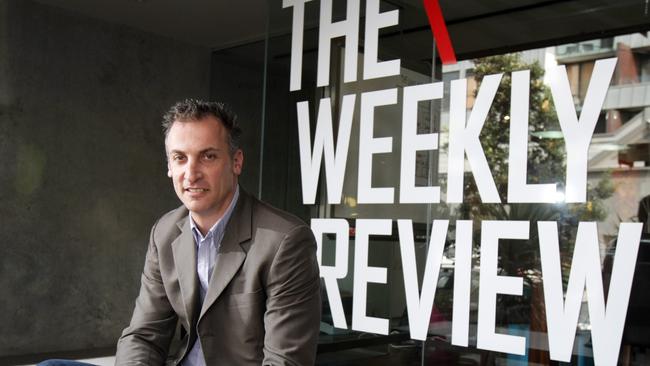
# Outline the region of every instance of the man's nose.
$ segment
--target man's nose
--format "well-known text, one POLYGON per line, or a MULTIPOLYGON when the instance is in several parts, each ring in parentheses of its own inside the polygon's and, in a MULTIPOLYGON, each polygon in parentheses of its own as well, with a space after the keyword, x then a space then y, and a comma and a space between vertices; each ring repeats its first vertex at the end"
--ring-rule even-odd
POLYGON ((189 182, 189 183, 193 183, 200 179, 202 175, 198 161, 194 159, 190 159, 187 164, 186 167, 185 176, 185 180, 189 182))

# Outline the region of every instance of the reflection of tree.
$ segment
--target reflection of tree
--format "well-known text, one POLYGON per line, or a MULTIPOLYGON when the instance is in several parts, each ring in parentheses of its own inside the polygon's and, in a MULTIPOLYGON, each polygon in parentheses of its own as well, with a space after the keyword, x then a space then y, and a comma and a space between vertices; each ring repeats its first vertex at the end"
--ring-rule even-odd
MULTIPOLYGON (((519 54, 509 54, 482 58, 474 61, 475 65, 474 74, 479 87, 484 76, 491 74, 504 73, 499 89, 496 94, 480 136, 482 145, 502 202, 506 202, 506 196, 508 173, 507 163, 509 146, 509 138, 511 83, 511 72, 521 70, 530 70, 529 131, 536 132, 560 129, 551 100, 550 92, 543 82, 543 70, 538 63, 528 64, 522 61, 519 54)), ((565 152, 563 142, 556 138, 534 138, 529 143, 529 168, 528 175, 529 183, 555 182, 557 177, 563 176, 565 168, 564 161, 565 152)), ((476 209, 476 204, 480 203, 480 198, 472 180, 468 180, 466 184, 465 196, 472 216, 479 219, 487 205, 481 205, 476 209)), ((488 217, 492 217, 492 210, 488 209, 488 217)))
MULTIPOLYGON (((614 193, 608 174, 595 187, 588 187, 588 203, 581 204, 483 204, 473 179, 467 179, 465 183, 465 202, 461 207, 461 216, 475 220, 475 230, 480 230, 480 220, 525 220, 531 222, 529 241, 513 240, 500 241, 500 269, 503 274, 524 277, 524 297, 499 296, 501 314, 497 314, 503 325, 529 323, 531 332, 546 333, 546 325, 541 278, 537 229, 536 221, 557 221, 559 226, 563 272, 566 285, 571 264, 577 221, 596 221, 604 219, 607 215, 602 201, 614 193)), ((560 131, 549 88, 543 83, 543 70, 537 62, 530 64, 523 62, 519 54, 508 54, 474 60, 475 68, 475 77, 479 85, 485 75, 503 73, 503 77, 480 136, 482 145, 502 202, 507 202, 509 128, 510 119, 511 72, 519 70, 530 70, 529 130, 531 137, 528 146, 528 183, 557 183, 558 191, 562 191, 565 172, 565 147, 563 139, 539 133, 545 131, 560 131)), ((530 349, 529 362, 549 363, 548 353, 530 349)))

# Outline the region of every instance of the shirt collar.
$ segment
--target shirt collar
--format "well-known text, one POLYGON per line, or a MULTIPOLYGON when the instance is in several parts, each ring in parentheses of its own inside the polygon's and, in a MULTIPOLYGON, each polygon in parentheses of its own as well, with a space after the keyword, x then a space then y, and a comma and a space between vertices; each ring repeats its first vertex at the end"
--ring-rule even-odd
POLYGON ((191 211, 188 215, 192 231, 195 241, 197 245, 203 240, 213 235, 218 231, 223 231, 231 216, 234 209, 239 196, 239 187, 240 186, 236 185, 236 189, 230 204, 224 214, 212 227, 204 237, 196 224, 192 218, 191 211))

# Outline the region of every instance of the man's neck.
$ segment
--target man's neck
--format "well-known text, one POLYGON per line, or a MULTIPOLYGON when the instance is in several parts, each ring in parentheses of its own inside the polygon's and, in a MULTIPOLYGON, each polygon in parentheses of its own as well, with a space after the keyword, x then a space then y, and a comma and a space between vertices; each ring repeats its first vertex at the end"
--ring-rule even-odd
MULTIPOLYGON (((200 215, 194 212, 191 212, 191 216, 194 223, 201 233, 201 235, 205 237, 209 231, 213 228, 215 224, 221 220, 228 212, 235 203, 235 198, 238 197, 238 186, 232 193, 228 201, 227 200, 228 204, 221 208, 218 212, 212 215, 200 215)), ((232 208, 234 211, 234 206, 232 208)))
POLYGON ((192 215, 192 221, 193 219, 195 225, 199 230, 202 236, 205 237, 209 231, 215 224, 215 223, 219 221, 223 215, 222 211, 221 215, 214 219, 202 217, 197 217, 193 212, 192 215))

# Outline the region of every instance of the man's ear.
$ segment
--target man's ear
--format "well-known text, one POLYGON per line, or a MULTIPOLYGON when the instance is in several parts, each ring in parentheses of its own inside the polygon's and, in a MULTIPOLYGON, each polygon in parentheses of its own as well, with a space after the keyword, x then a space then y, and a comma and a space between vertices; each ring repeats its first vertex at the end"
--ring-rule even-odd
POLYGON ((172 176, 172 174, 171 169, 169 163, 167 163, 167 175, 170 179, 172 176))
POLYGON ((238 149, 233 155, 233 173, 236 175, 240 175, 242 171, 244 158, 243 153, 241 149, 238 149))

